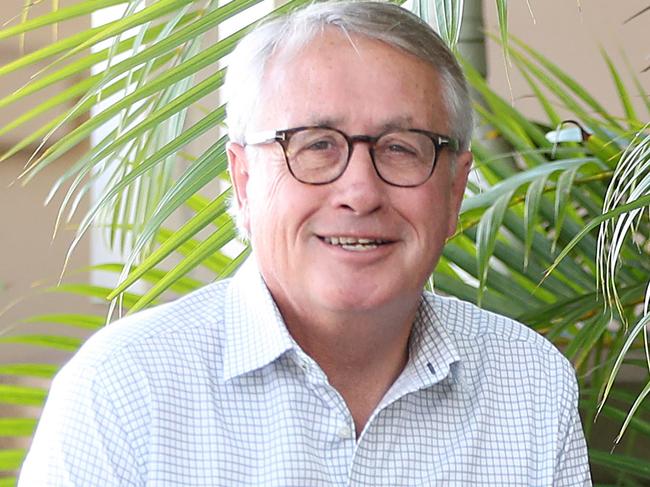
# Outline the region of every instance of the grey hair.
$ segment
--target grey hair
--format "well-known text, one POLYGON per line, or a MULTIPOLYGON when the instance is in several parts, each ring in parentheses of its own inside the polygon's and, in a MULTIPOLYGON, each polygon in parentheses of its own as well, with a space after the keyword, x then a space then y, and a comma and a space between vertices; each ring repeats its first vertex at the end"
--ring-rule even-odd
POLYGON ((440 76, 443 87, 443 98, 448 112, 451 136, 459 140, 461 149, 468 149, 473 129, 473 115, 470 98, 464 75, 455 57, 431 27, 412 13, 392 3, 360 1, 327 1, 313 4, 259 25, 240 42, 232 54, 224 86, 227 103, 227 123, 230 141, 243 144, 248 124, 258 105, 262 81, 269 60, 274 54, 287 55, 305 46, 327 27, 340 28, 347 36, 358 35, 381 41, 410 53, 434 67, 440 76))
MULTIPOLYGON (((392 3, 369 1, 322 1, 260 24, 239 42, 231 56, 224 86, 226 101, 226 121, 230 141, 244 145, 248 126, 259 103, 263 79, 269 60, 275 55, 288 57, 305 46, 328 27, 339 28, 346 36, 357 35, 380 41, 409 53, 431 65, 440 76, 443 100, 448 111, 450 136, 458 140, 462 150, 469 148, 473 129, 473 114, 469 93, 463 72, 454 56, 441 39, 429 25, 412 13, 392 3)), ((246 231, 242 226, 236 203, 231 202, 231 213, 235 218, 242 236, 247 238, 246 231)))

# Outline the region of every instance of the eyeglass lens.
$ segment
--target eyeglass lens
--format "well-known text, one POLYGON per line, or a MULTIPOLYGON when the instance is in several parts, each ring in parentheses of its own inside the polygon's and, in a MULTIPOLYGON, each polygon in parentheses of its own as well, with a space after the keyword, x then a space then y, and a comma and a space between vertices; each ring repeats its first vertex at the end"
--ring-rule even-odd
MULTIPOLYGON (((302 182, 314 184, 321 184, 333 181, 345 171, 349 158, 350 145, 344 135, 336 130, 325 128, 309 128, 293 133, 286 147, 286 156, 293 175, 302 182)), ((430 177, 435 160, 436 150, 434 142, 426 135, 412 131, 396 131, 384 134, 374 143, 370 149, 375 167, 380 177, 388 183, 401 186, 413 186, 421 184, 430 177)))

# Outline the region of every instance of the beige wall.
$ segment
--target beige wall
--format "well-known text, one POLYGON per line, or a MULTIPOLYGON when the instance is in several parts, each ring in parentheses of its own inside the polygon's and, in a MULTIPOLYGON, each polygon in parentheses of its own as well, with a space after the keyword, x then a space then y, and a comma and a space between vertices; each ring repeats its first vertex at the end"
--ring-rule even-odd
MULTIPOLYGON (((90 313, 97 308, 88 299, 41 292, 45 287, 55 284, 61 271, 63 258, 73 233, 71 225, 65 225, 56 239, 52 239, 53 225, 60 196, 48 208, 42 205, 50 188, 56 179, 80 154, 80 150, 75 150, 52 165, 24 188, 16 179, 36 147, 32 146, 0 164, 0 336, 53 333, 81 337, 89 334, 81 330, 55 328, 38 323, 30 324, 20 323, 24 318, 46 313, 67 312, 90 313)), ((14 344, 0 344, 0 363, 35 362, 63 363, 70 355, 66 352, 14 344)), ((0 153, 4 153, 10 147, 41 125, 45 119, 40 118, 0 137, 0 153)), ((46 66, 41 63, 28 72, 23 72, 0 78, 0 97, 4 97, 24 84, 28 77, 46 66)), ((47 28, 26 36, 24 50, 28 53, 52 42, 53 36, 51 29, 47 28)), ((37 99, 14 104, 0 109, 0 128, 14 120, 17 114, 36 105, 37 99)), ((15 38, 0 41, 0 66, 20 55, 20 40, 15 38)), ((88 264, 88 244, 82 243, 70 262, 70 269, 77 269, 88 264)), ((10 12, 19 12, 24 2, 20 0, 3 0, 2 11, 6 19, 10 12)), ((61 26, 60 34, 80 29, 88 25, 88 19, 79 19, 61 26)), ((28 439, 14 440, 10 438, 2 438, 0 433, 0 448, 26 445, 28 439)), ((11 406, 0 404, 0 417, 25 414, 24 408, 19 412, 11 406)), ((44 92, 44 97, 64 89, 81 78, 77 77, 44 92)), ((44 387, 49 383, 45 380, 21 380, 21 384, 44 387)), ((66 134, 70 128, 59 131, 53 140, 66 134)), ((76 274, 73 279, 84 281, 86 274, 76 274)), ((37 9, 50 8, 50 2, 43 2, 37 9)), ((0 376, 0 383, 16 380, 11 378, 0 376)), ((32 408, 26 414, 37 415, 38 409, 32 408)), ((75 2, 65 0, 63 6, 75 2)), ((82 203, 81 212, 88 206, 82 203)))
MULTIPOLYGON (((3 287, 0 293, 0 329, 8 334, 23 333, 27 331, 46 334, 49 330, 41 326, 20 324, 20 319, 42 313, 69 312, 93 312, 93 305, 85 298, 53 293, 42 293, 43 289, 56 283, 63 267, 63 258, 73 234, 73 226, 66 224, 54 240, 52 234, 57 211, 57 203, 45 207, 43 203, 51 185, 67 162, 60 162, 45 170, 43 174, 25 187, 17 183, 7 188, 7 182, 16 180, 28 153, 23 153, 0 165, 0 179, 2 186, 0 193, 0 219, 2 228, 0 238, 0 277, 3 287)), ((42 352, 34 348, 13 345, 9 347, 0 345, 0 361, 38 361, 42 352)), ((87 274, 77 272, 88 263, 88 245, 85 241, 73 255, 69 268, 76 271, 65 280, 81 282, 87 279, 87 274)), ((57 353, 53 355, 60 361, 66 354, 57 353)), ((80 151, 75 151, 69 158, 79 155, 80 151)), ((79 335, 75 330, 70 330, 72 334, 79 335)))
MULTIPOLYGON (((43 313, 60 312, 86 312, 94 308, 87 299, 38 292, 45 286, 56 283, 67 247, 73 235, 73 225, 65 225, 56 239, 52 239, 54 222, 61 195, 48 207, 43 204, 50 188, 59 174, 75 161, 85 146, 71 152, 45 170, 24 188, 17 178, 35 149, 33 145, 0 164, 0 333, 7 335, 29 332, 40 333, 50 332, 39 325, 23 325, 18 322, 25 317, 43 313), (44 284, 35 288, 38 283, 44 284)), ((44 62, 32 68, 0 78, 0 98, 21 87, 33 74, 47 66, 44 62)), ((0 362, 36 360, 43 350, 16 345, 7 346, 0 345, 0 362)), ((11 146, 41 126, 45 118, 40 118, 4 135, 0 135, 0 152, 4 153, 11 146)), ((44 28, 24 36, 24 52, 31 52, 52 42, 55 34, 50 28, 44 28)), ((34 107, 39 101, 35 97, 0 109, 0 127, 4 126, 25 110, 34 107)), ((22 52, 18 37, 0 41, 0 66, 14 59, 22 52)), ((80 268, 88 263, 88 246, 85 242, 79 248, 70 264, 71 269, 80 268)), ((88 19, 83 18, 66 23, 60 27, 58 35, 65 36, 88 25, 88 19)), ((81 79, 79 75, 43 92, 43 97, 59 92, 81 79)), ((3 0, 3 12, 19 12, 24 2, 20 0, 3 0)), ((57 132, 52 140, 62 137, 73 128, 74 124, 57 132)), ((67 355, 63 353, 51 353, 51 361, 60 362, 67 355)), ((35 12, 42 12, 52 7, 44 1, 35 12)), ((79 274, 74 279, 85 279, 85 275, 79 274)), ((55 109, 51 113, 58 114, 63 109, 55 109)), ((79 331, 71 330, 70 333, 79 335, 79 331)), ((62 6, 75 3, 68 0, 62 6)), ((81 212, 88 206, 82 203, 81 212)))
MULTIPOLYGON (((629 61, 629 65, 641 81, 646 93, 650 93, 650 71, 641 74, 642 69, 650 65, 650 37, 648 29, 650 22, 650 11, 624 25, 625 20, 649 5, 647 0, 626 0, 622 1, 600 0, 517 0, 508 2, 508 8, 510 32, 546 56, 582 84, 598 101, 615 114, 622 115, 615 88, 599 49, 604 46, 618 68, 631 91, 635 92, 624 59, 623 52, 629 61), (527 4, 529 2, 535 21, 531 16, 527 4)), ((508 99, 513 98, 516 106, 530 116, 538 116, 542 113, 536 102, 529 97, 531 91, 513 66, 509 70, 512 87, 512 93, 508 88, 502 50, 492 41, 488 48, 489 75, 490 83, 500 94, 508 99)), ((485 27, 488 32, 497 33, 498 29, 495 0, 484 0, 485 27)), ((645 109, 638 111, 643 120, 650 120, 648 113, 645 109)), ((633 101, 639 109, 642 105, 641 99, 636 95, 633 101)))

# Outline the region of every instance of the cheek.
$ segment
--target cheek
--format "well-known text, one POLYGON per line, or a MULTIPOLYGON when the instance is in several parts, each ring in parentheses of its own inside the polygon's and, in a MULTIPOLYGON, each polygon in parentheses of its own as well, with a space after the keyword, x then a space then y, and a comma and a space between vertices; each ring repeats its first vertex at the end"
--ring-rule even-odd
POLYGON ((273 151, 269 150, 264 152, 257 151, 253 154, 247 187, 248 201, 251 225, 255 227, 255 222, 264 219, 264 214, 271 212, 271 206, 279 201, 282 194, 282 188, 286 183, 287 177, 291 177, 286 168, 283 160, 273 151))
POLYGON ((251 233, 253 234, 272 224, 280 217, 282 200, 284 177, 278 174, 274 175, 262 174, 268 171, 260 170, 250 177, 248 188, 249 194, 249 215, 251 227, 251 233))
POLYGON ((415 231, 418 234, 421 244, 425 247, 424 252, 432 250, 443 244, 448 235, 450 224, 453 220, 451 216, 453 212, 451 193, 450 188, 444 184, 433 184, 420 194, 419 197, 407 202, 403 200, 410 212, 410 220, 415 231))

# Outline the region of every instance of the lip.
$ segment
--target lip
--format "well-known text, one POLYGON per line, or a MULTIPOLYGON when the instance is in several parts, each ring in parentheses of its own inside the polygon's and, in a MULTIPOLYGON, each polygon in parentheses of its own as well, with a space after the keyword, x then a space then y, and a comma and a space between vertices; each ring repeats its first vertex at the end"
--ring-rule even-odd
POLYGON ((336 234, 338 235, 324 236, 319 236, 319 238, 329 244, 337 245, 337 244, 341 245, 348 244, 348 245, 363 244, 367 245, 374 244, 381 245, 391 243, 395 240, 379 237, 369 236, 365 235, 361 236, 356 236, 345 234, 336 234))
POLYGON ((387 243, 394 243, 397 239, 392 237, 371 232, 366 233, 362 233, 358 231, 348 232, 343 231, 341 232, 315 233, 315 236, 322 240, 336 238, 348 238, 352 239, 361 240, 379 241, 387 243))

